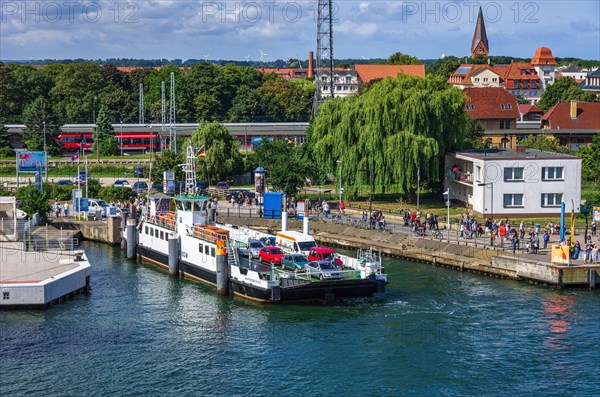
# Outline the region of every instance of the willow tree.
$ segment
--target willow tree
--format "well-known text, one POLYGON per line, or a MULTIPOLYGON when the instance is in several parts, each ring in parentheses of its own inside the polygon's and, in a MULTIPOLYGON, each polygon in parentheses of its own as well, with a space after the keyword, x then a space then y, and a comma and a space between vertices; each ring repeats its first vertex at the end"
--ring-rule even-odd
POLYGON ((441 179, 444 152, 462 146, 466 121, 463 94, 448 84, 443 78, 430 76, 423 78, 400 75, 395 79, 387 78, 375 84, 361 94, 333 100, 324 103, 309 129, 308 138, 313 146, 316 162, 332 173, 338 170, 336 162, 340 159, 344 181, 366 184, 370 182, 385 191, 389 186, 397 184, 399 191, 411 194, 415 192, 419 169, 422 183, 431 184, 441 179))
POLYGON ((201 122, 190 138, 192 146, 202 155, 199 158, 200 165, 199 174, 202 178, 205 171, 209 181, 222 180, 232 176, 240 171, 243 163, 241 154, 239 153, 240 142, 233 138, 226 127, 216 122, 201 122))

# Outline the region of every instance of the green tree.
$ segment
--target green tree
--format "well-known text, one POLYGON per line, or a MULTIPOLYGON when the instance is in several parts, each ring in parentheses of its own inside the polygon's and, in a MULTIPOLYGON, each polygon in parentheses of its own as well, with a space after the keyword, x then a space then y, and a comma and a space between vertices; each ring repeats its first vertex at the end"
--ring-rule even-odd
POLYGON ((60 132, 60 128, 58 120, 48 100, 42 97, 38 97, 29 105, 25 109, 23 113, 23 119, 25 126, 23 133, 23 140, 28 150, 37 151, 44 151, 44 139, 46 142, 46 150, 52 154, 57 153, 61 150, 57 140, 60 132))
POLYGON ((180 165, 185 161, 181 151, 177 153, 170 150, 165 150, 161 153, 158 153, 152 165, 152 172, 151 179, 154 184, 162 184, 163 180, 163 171, 174 171, 176 180, 181 182, 183 179, 183 172, 180 165))
POLYGON ((481 149, 485 148, 486 144, 484 139, 483 134, 485 130, 481 123, 478 120, 467 117, 467 121, 465 127, 465 131, 464 148, 481 149))
POLYGON ((93 135, 94 143, 93 141, 92 149, 100 156, 113 156, 118 155, 120 150, 117 141, 115 137, 113 128, 105 107, 103 105, 99 111, 93 135))
POLYGON ((255 151, 255 161, 267 170, 267 175, 266 182, 276 190, 285 192, 289 196, 295 196, 303 185, 305 180, 309 175, 307 171, 311 168, 303 157, 300 148, 295 147, 294 143, 288 142, 284 140, 277 139, 273 140, 265 140, 255 151))
POLYGON ((4 117, 5 117, 9 120, 17 121, 20 108, 20 102, 17 90, 15 79, 12 73, 12 68, 8 65, 0 62, 0 110, 4 117))
POLYGON ((540 98, 540 100, 537 105, 542 111, 546 112, 555 105, 560 102, 567 102, 574 100, 592 102, 597 101, 596 97, 593 93, 584 91, 579 87, 577 82, 573 78, 565 77, 548 86, 540 98))
POLYGON ((558 140, 541 135, 533 136, 535 135, 530 135, 521 141, 521 142, 526 148, 535 149, 552 152, 562 153, 566 154, 571 153, 569 149, 563 146, 561 146, 558 140))
POLYGON ((400 52, 396 52, 389 57, 387 61, 387 64, 401 65, 409 65, 411 64, 416 65, 423 64, 417 58, 400 52))
POLYGON ((396 183, 399 191, 414 193, 417 182, 417 170, 420 169, 421 182, 432 183, 439 181, 442 175, 442 161, 445 151, 460 148, 463 144, 467 117, 464 112, 464 98, 459 90, 451 86, 441 77, 427 76, 423 79, 400 74, 396 79, 387 78, 374 85, 361 95, 331 100, 324 103, 308 132, 308 139, 314 146, 313 152, 316 163, 326 171, 334 172, 337 160, 343 160, 343 180, 353 183, 367 184, 367 169, 372 174, 373 184, 384 190, 396 183))
POLYGON ((99 198, 104 200, 108 202, 114 201, 115 202, 121 201, 122 202, 129 202, 130 199, 137 197, 137 193, 131 188, 127 187, 121 187, 105 186, 100 189, 97 193, 99 198))
POLYGON ((203 173, 207 176, 208 182, 222 180, 232 176, 239 172, 243 163, 241 154, 239 150, 240 143, 231 136, 227 128, 216 122, 202 122, 192 135, 190 141, 193 147, 197 150, 204 149, 204 155, 198 158, 199 163, 198 172, 203 180, 203 173))
POLYGON ((6 147, 10 147, 10 142, 8 129, 6 126, 6 120, 2 114, 0 114, 0 148, 6 147))
POLYGON ((530 101, 525 98, 521 96, 518 96, 517 99, 517 104, 519 105, 523 104, 526 105, 530 104, 530 101))
POLYGON ((29 215, 30 217, 37 213, 39 214, 41 220, 40 224, 46 224, 48 220, 48 214, 52 208, 48 203, 47 189, 44 193, 34 186, 28 186, 19 191, 18 197, 21 201, 21 209, 29 215))
POLYGON ((91 62, 82 62, 69 64, 63 69, 57 77, 56 82, 51 91, 52 100, 55 102, 55 108, 58 115, 61 120, 71 122, 93 122, 94 113, 97 114, 101 101, 101 97, 106 91, 109 84, 102 73, 99 65, 91 62))
POLYGON ((270 102, 256 90, 253 89, 243 85, 239 90, 229 111, 231 122, 260 122, 271 121, 274 113, 277 113, 270 102))
POLYGON ((591 182, 600 182, 600 133, 597 133, 594 137, 591 145, 585 148, 579 150, 578 154, 582 159, 582 175, 584 180, 591 182))
POLYGON ((267 106, 266 111, 272 113, 268 115, 271 120, 283 122, 300 121, 308 120, 311 113, 314 94, 314 84, 311 84, 313 89, 306 90, 304 85, 300 81, 296 82, 293 80, 288 81, 278 76, 276 79, 268 80, 257 90, 259 94, 268 100, 270 106, 267 106))
POLYGON ((426 74, 432 74, 442 76, 447 79, 457 70, 461 63, 457 57, 453 56, 447 56, 437 60, 433 63, 426 66, 426 74))

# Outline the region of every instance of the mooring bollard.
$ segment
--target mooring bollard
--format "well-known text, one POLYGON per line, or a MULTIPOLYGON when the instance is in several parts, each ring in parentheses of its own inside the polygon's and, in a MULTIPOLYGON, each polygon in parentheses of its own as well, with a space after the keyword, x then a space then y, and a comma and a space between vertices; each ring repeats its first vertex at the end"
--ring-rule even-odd
POLYGON ((309 219, 307 214, 305 212, 303 219, 303 234, 308 235, 310 231, 309 228, 309 219))
POLYGON ((127 221, 126 237, 127 235, 127 259, 131 259, 136 260, 137 239, 137 235, 136 224, 135 220, 131 219, 127 221))
POLYGON ((227 260, 227 251, 222 240, 218 240, 217 243, 216 255, 217 285, 217 294, 220 296, 225 296, 229 294, 229 266, 227 260))
POLYGON ((175 236, 170 236, 168 242, 168 256, 169 274, 174 277, 179 277, 179 239, 175 236))

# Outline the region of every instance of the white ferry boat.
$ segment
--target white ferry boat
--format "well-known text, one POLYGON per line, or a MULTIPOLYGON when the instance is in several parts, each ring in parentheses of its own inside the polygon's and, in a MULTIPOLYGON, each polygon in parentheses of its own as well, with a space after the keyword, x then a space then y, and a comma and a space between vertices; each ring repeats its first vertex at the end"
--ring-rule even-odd
POLYGON ((137 255, 145 261, 169 270, 170 260, 176 259, 179 275, 217 287, 224 284, 219 278, 225 273, 229 292, 241 297, 260 302, 329 302, 345 298, 366 297, 385 292, 387 277, 375 253, 361 250, 358 258, 344 257, 340 278, 327 280, 316 279, 308 272, 289 271, 274 265, 267 265, 238 255, 238 247, 249 239, 266 235, 250 229, 208 223, 210 212, 210 198, 191 194, 195 185, 193 166, 194 151, 188 149, 188 163, 184 169, 189 177, 186 183, 188 194, 174 197, 163 195, 150 196, 148 204, 137 227, 137 255), (226 254, 226 272, 218 268, 218 256, 226 254), (177 249, 169 251, 169 239, 177 239, 177 249))

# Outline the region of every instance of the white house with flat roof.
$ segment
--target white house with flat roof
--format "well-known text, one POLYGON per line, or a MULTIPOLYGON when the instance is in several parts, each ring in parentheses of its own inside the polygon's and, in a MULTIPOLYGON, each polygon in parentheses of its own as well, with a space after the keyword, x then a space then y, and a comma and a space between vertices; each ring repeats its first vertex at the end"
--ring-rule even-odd
POLYGON ((445 157, 445 188, 450 190, 450 200, 464 202, 476 215, 486 217, 525 216, 529 217, 538 216, 559 215, 561 210, 561 202, 565 202, 567 212, 573 208, 579 213, 581 197, 581 161, 579 157, 544 151, 519 146, 513 150, 472 150, 447 153, 445 157))

